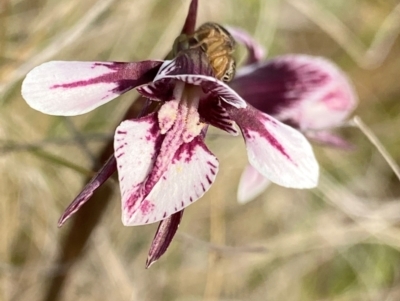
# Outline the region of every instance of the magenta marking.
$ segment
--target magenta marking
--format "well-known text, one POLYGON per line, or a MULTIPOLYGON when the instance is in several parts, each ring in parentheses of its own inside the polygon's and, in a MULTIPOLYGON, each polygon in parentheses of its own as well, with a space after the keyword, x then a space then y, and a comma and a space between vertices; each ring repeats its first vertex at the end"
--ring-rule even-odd
POLYGON ((125 144, 123 144, 119 146, 115 149, 115 152, 117 152, 122 149, 127 145, 125 144))
POLYGON ((332 91, 327 94, 323 97, 323 101, 327 106, 330 109, 336 111, 340 111, 348 109, 350 103, 346 94, 341 91, 337 90, 338 91, 332 91))
MULTIPOLYGON (((260 126, 258 132, 255 128, 255 130, 260 136, 261 137, 265 138, 268 142, 270 144, 283 155, 290 161, 293 163, 294 163, 291 158, 286 152, 284 148, 275 137, 268 132, 263 126, 260 126)), ((250 138, 250 139, 253 138, 246 129, 243 129, 244 133, 246 130, 246 136, 250 138)))
POLYGON ((99 66, 105 67, 112 71, 102 75, 85 80, 79 80, 72 82, 52 85, 49 89, 66 88, 76 88, 103 83, 111 83, 116 86, 110 91, 107 91, 119 95, 135 87, 151 82, 154 78, 162 62, 148 61, 143 61, 138 63, 122 63, 118 62, 102 63, 94 63, 91 67, 92 70, 99 66))
POLYGON ((134 194, 131 194, 125 203, 125 207, 130 211, 133 206, 134 206, 138 199, 138 194, 136 193, 132 193, 134 194))
POLYGON ((177 161, 181 161, 183 158, 183 162, 185 163, 187 163, 191 162, 192 156, 194 155, 195 147, 197 146, 196 139, 195 139, 191 141, 192 142, 182 144, 176 152, 173 157, 173 162, 177 161))
POLYGON ((215 168, 217 168, 217 166, 216 166, 212 163, 209 161, 207 161, 207 164, 212 167, 215 168))
POLYGON ((112 73, 107 73, 103 75, 99 76, 89 79, 85 80, 81 80, 73 82, 61 84, 56 84, 50 87, 51 89, 60 88, 75 88, 102 83, 116 83, 118 80, 116 74, 116 72, 110 72, 112 73))
POLYGON ((148 142, 149 140, 149 142, 154 140, 154 137, 151 135, 146 135, 145 138, 148 142))
POLYGON ((240 127, 242 131, 243 135, 249 139, 253 139, 252 135, 250 135, 250 131, 258 133, 261 137, 266 139, 268 143, 294 164, 296 165, 291 158, 287 153, 284 148, 274 136, 268 131, 263 123, 268 122, 273 124, 275 123, 264 114, 254 108, 249 106, 244 109, 238 109, 232 106, 229 109, 229 113, 232 118, 240 127))
POLYGON ((151 202, 148 200, 144 200, 141 205, 140 208, 141 211, 143 215, 148 215, 150 213, 155 209, 155 205, 151 202))

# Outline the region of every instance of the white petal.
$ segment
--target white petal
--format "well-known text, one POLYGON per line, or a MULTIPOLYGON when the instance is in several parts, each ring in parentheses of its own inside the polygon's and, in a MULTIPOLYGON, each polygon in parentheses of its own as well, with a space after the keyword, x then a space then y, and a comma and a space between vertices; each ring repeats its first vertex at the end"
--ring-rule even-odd
POLYGON ((22 95, 28 104, 33 108, 47 114, 69 116, 82 114, 90 111, 108 102, 123 93, 137 86, 150 82, 154 77, 158 68, 162 63, 158 61, 146 61, 134 63, 99 62, 53 61, 40 65, 29 72, 22 84, 22 95))
POLYGON ((132 226, 156 222, 166 218, 188 206, 204 195, 204 194, 211 186, 215 179, 218 169, 218 160, 207 148, 199 136, 189 143, 183 145, 179 148, 167 170, 161 178, 155 185, 148 195, 143 197, 139 208, 133 212, 131 216, 124 220, 124 224, 132 226))
POLYGON ((242 174, 239 182, 238 193, 238 201, 241 205, 249 202, 254 199, 262 193, 269 186, 271 182, 267 178, 262 175, 252 166, 248 165, 245 169, 242 174))
POLYGON ((319 167, 310 144, 307 140, 300 132, 253 108, 249 107, 248 109, 231 109, 228 111, 234 121, 236 121, 242 132, 245 140, 250 164, 251 164, 264 176, 273 182, 282 186, 296 188, 312 188, 317 185, 319 173, 319 167))

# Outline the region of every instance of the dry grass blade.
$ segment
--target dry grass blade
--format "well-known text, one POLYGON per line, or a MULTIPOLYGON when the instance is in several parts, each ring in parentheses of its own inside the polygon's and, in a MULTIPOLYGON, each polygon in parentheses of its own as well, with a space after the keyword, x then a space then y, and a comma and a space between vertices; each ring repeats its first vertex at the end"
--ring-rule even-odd
POLYGON ((34 55, 27 61, 15 69, 8 76, 6 83, 0 85, 0 95, 6 95, 8 91, 32 69, 36 66, 52 58, 56 54, 79 39, 100 15, 106 11, 116 0, 99 0, 96 5, 93 5, 91 9, 70 29, 54 38, 46 47, 34 55))
POLYGON ((327 32, 352 58, 360 67, 367 69, 374 69, 380 66, 384 61, 398 36, 400 32, 400 4, 396 5, 391 12, 379 26, 374 38, 369 47, 364 46, 359 37, 346 26, 338 17, 328 10, 324 8, 318 1, 312 0, 288 0, 290 4, 303 13, 319 26, 323 30, 327 32))
POLYGON ((354 125, 359 128, 362 132, 377 149, 379 152, 383 157, 391 168, 399 180, 400 182, 400 168, 399 166, 383 145, 381 143, 377 137, 362 120, 359 116, 354 116, 353 121, 354 125))

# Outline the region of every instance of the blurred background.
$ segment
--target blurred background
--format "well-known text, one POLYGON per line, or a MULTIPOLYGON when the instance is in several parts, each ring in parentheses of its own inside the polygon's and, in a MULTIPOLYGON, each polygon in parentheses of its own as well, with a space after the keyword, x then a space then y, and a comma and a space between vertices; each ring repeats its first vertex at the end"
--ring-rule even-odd
MULTIPOLYGON (((120 219, 120 199, 117 181, 109 181, 114 193, 108 208, 89 239, 84 256, 74 262, 59 300, 278 300, 354 301, 359 300, 400 300, 400 187, 398 178, 379 152, 358 128, 349 127, 337 130, 357 147, 349 151, 314 146, 322 171, 319 188, 311 190, 292 190, 273 185, 254 201, 244 205, 237 204, 236 191, 240 175, 247 161, 242 138, 221 135, 215 130, 208 137, 208 145, 220 160, 220 172, 212 188, 203 198, 187 209, 177 235, 166 254, 147 271, 144 263, 157 225, 124 228, 120 219)), ((115 127, 136 96, 134 90, 86 115, 68 118, 44 115, 29 108, 20 95, 21 81, 29 70, 47 60, 133 61, 165 57, 183 24, 190 1, 128 0, 0 0, 0 300, 44 300, 50 281, 63 267, 54 263, 62 247, 61 242, 71 228, 71 220, 61 229, 57 228, 58 217, 79 192, 100 151, 112 136, 115 127)), ((268 49, 268 57, 290 53, 302 53, 328 57, 346 71, 353 82, 359 97, 359 105, 355 112, 376 135, 395 161, 400 162, 400 56, 400 41, 397 37, 400 29, 400 0, 228 0, 200 1, 198 24, 209 21, 243 27, 268 49)))

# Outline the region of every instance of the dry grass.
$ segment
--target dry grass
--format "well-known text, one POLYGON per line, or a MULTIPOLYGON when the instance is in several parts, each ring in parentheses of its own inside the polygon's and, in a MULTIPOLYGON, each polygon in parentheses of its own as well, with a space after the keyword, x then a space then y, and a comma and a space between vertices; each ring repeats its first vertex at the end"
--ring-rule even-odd
MULTIPOLYGON (((400 300, 400 190, 399 180, 378 151, 356 127, 341 130, 358 148, 352 152, 314 147, 323 170, 319 187, 309 191, 291 190, 273 186, 254 202, 241 207, 235 202, 236 186, 246 159, 242 140, 223 136, 210 136, 209 145, 221 161, 221 170, 216 182, 204 198, 188 208, 176 239, 165 256, 149 270, 144 269, 146 254, 156 226, 124 228, 120 221, 119 194, 116 189, 114 201, 92 237, 84 257, 74 266, 62 300, 264 300, 367 301, 400 300)), ((87 115, 67 119, 43 115, 29 108, 20 96, 20 81, 31 68, 46 60, 105 60, 128 61, 161 57, 167 53, 182 24, 189 1, 121 0, 0 0, 0 189, 2 198, 0 208, 0 300, 41 300, 47 279, 62 268, 52 265, 59 248, 59 240, 68 230, 68 226, 58 230, 57 221, 62 211, 78 192, 96 154, 134 97, 133 92, 87 115), (77 133, 84 137, 85 147, 80 144, 77 133)), ((292 0, 234 0, 200 1, 200 22, 210 20, 244 27, 269 49, 269 56, 297 52, 326 56, 338 63, 350 75, 359 94, 360 104, 357 113, 376 135, 395 162, 400 162, 399 112, 400 40, 396 40, 400 25, 400 1, 292 0)))

